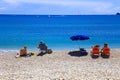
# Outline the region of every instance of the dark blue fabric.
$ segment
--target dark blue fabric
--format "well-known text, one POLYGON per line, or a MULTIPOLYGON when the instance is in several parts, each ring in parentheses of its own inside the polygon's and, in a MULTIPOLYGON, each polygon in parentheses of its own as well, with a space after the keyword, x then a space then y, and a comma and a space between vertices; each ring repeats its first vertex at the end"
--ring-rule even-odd
POLYGON ((40 46, 45 46, 45 43, 41 43, 41 44, 38 45, 40 46))
POLYGON ((88 54, 86 50, 82 48, 80 50, 81 55, 87 55, 88 54))
POLYGON ((89 54, 85 51, 87 50, 83 51, 80 51, 81 55, 86 55, 89 54))

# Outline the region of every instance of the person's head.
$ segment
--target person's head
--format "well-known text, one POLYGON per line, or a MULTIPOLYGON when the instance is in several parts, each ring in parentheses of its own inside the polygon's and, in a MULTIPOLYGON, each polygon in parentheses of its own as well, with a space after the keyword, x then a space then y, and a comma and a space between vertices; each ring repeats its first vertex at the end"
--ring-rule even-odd
POLYGON ((99 45, 95 45, 95 47, 101 47, 99 45))
POLYGON ((24 46, 25 50, 27 47, 28 46, 24 46))
POLYGON ((41 39, 40 43, 42 44, 43 42, 41 39))
POLYGON ((106 43, 104 43, 104 47, 107 47, 109 45, 106 43))

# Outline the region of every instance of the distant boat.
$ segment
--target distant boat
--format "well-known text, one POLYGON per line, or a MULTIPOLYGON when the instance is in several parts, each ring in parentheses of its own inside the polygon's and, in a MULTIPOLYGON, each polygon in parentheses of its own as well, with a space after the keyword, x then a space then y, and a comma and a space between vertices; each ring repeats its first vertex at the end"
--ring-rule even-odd
POLYGON ((117 14, 116 12, 116 15, 120 15, 119 11, 117 14))

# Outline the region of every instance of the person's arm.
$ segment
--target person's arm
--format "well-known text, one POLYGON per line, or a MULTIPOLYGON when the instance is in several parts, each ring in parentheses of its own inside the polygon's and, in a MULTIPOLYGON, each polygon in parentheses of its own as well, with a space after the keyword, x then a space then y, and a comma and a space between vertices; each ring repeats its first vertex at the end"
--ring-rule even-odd
POLYGON ((101 54, 103 51, 103 47, 100 51, 101 54))
POLYGON ((25 54, 29 54, 27 52, 27 49, 25 49, 25 54))
POLYGON ((36 47, 39 48, 40 48, 41 44, 40 44, 36 47))

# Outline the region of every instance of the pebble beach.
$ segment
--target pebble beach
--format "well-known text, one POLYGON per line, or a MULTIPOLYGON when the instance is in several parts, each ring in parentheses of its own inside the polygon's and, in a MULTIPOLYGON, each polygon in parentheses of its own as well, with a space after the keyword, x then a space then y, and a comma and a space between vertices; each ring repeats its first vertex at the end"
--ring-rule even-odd
POLYGON ((11 51, 3 52, 5 51, 0 51, 0 80, 120 80, 120 53, 120 49, 111 49, 111 53, 110 58, 106 59, 101 57, 95 59, 91 58, 90 54, 90 50, 87 50, 89 55, 85 56, 76 57, 78 56, 72 56, 67 53, 71 52, 66 50, 60 51, 53 51, 53 53, 51 54, 46 54, 42 56, 36 56, 36 54, 30 57, 25 57, 15 58, 17 52, 15 51, 11 51))

